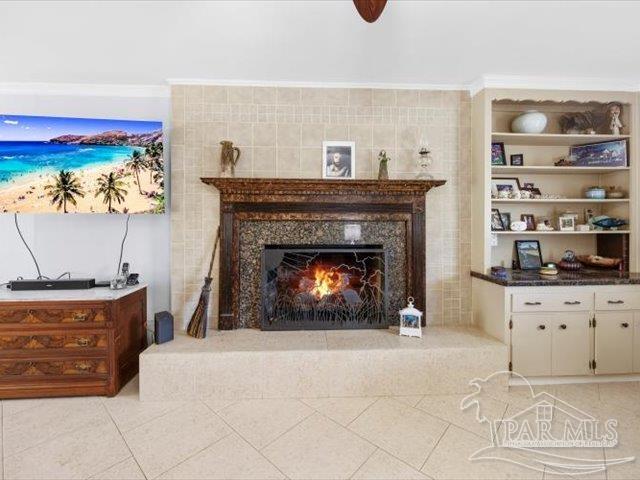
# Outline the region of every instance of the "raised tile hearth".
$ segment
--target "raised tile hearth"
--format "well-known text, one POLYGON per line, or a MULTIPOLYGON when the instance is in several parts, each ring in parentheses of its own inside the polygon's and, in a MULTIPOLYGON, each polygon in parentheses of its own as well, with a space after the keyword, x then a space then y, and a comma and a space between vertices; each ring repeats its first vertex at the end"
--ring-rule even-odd
POLYGON ((145 401, 167 401, 201 399, 241 399, 445 394, 468 392, 468 382, 475 377, 484 377, 503 368, 507 360, 507 346, 472 328, 462 327, 429 327, 422 339, 397 336, 397 329, 268 332, 251 329, 212 332, 206 339, 198 340, 180 334, 173 342, 151 346, 140 356, 140 400, 145 401))

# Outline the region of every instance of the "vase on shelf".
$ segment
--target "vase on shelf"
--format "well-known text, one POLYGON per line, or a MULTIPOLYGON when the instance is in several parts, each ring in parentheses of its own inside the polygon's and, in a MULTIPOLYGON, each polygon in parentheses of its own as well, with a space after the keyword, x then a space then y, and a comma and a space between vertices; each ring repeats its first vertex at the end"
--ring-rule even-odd
POLYGON ((547 118, 545 114, 534 110, 529 110, 513 119, 511 126, 511 130, 513 133, 534 134, 542 133, 546 127, 547 123, 547 118))

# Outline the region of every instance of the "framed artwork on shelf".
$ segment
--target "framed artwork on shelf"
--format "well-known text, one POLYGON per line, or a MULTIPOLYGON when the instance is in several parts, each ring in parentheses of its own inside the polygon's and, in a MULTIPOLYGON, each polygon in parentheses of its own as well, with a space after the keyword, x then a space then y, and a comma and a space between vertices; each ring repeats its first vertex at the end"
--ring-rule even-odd
POLYGON ((538 270, 543 265, 540 244, 539 240, 516 240, 514 243, 516 253, 517 263, 520 270, 538 270))
POLYGON ((500 212, 500 215, 504 230, 511 230, 511 213, 509 212, 500 212))
POLYGON ((499 210, 494 208, 492 209, 491 210, 491 230, 494 231, 504 231, 505 227, 503 223, 501 214, 499 210))
POLYGON ((523 166, 524 164, 524 155, 522 154, 514 154, 510 155, 510 162, 511 166, 523 166))
POLYGON ((507 166, 506 157, 504 143, 502 142, 493 142, 491 145, 491 166, 507 166))
POLYGON ((570 147, 569 156, 572 166, 589 167, 624 167, 628 166, 627 140, 611 141, 570 147))
POLYGON ((355 179, 355 142, 341 141, 325 141, 323 144, 323 167, 322 171, 323 175, 323 179, 355 179))
POLYGON ((559 217, 559 230, 562 231, 574 231, 575 229, 575 217, 573 216, 564 215, 559 217))
POLYGON ((535 218, 533 214, 521 214, 521 221, 525 222, 527 227, 526 230, 531 231, 536 230, 536 225, 535 218))
POLYGON ((520 183, 518 178, 512 177, 514 178, 492 178, 491 183, 491 194, 493 198, 513 198, 515 194, 520 192, 521 188, 520 183))

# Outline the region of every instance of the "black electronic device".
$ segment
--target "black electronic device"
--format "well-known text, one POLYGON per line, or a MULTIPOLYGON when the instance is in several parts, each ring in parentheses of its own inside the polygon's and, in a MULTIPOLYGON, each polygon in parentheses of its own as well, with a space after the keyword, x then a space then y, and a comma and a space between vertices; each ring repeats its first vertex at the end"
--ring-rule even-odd
POLYGON ((174 319, 171 313, 163 310, 162 312, 156 313, 154 317, 154 340, 156 344, 164 343, 174 339, 174 319))
POLYGON ((72 279, 57 279, 53 280, 43 279, 30 279, 14 280, 9 282, 8 288, 14 291, 41 290, 75 290, 90 289, 95 287, 95 279, 91 278, 74 278, 72 279))

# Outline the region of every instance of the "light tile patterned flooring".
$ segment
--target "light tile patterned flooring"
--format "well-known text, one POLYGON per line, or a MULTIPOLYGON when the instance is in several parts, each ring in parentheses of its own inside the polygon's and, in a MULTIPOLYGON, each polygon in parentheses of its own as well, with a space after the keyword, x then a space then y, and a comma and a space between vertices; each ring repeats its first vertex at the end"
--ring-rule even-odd
MULTIPOLYGON (((473 411, 461 412, 459 406, 464 395, 438 395, 395 397, 295 399, 273 399, 160 403, 140 403, 137 397, 138 387, 135 379, 115 398, 85 398, 6 400, 1 403, 2 435, 2 466, 0 478, 13 479, 378 479, 532 479, 563 478, 548 471, 536 472, 512 463, 493 461, 468 461, 470 454, 489 444, 489 430, 476 422, 473 411)), ((548 387, 543 389, 601 419, 613 417, 619 420, 619 446, 611 451, 589 450, 588 457, 598 459, 640 455, 640 383, 613 383, 548 387)), ((528 403, 527 392, 519 388, 484 400, 483 413, 492 419, 521 411, 528 403)), ((640 461, 611 468, 586 478, 613 479, 640 479, 640 461)))

